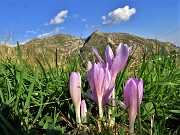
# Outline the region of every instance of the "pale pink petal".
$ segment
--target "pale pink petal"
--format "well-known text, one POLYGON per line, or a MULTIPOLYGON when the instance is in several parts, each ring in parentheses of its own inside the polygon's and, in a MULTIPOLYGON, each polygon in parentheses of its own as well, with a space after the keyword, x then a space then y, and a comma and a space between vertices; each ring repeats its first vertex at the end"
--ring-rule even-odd
POLYGON ((137 78, 133 77, 131 79, 135 82, 138 87, 139 82, 137 78))
POLYGON ((134 111, 133 112, 137 110, 137 86, 135 82, 132 78, 129 79, 131 80, 127 82, 124 89, 124 99, 125 103, 128 108, 134 109, 134 111))
POLYGON ((87 71, 88 71, 92 68, 92 64, 89 60, 88 62, 87 71))
POLYGON ((110 46, 108 44, 106 47, 106 53, 105 51, 106 59, 106 63, 110 64, 109 65, 110 68, 112 65, 113 60, 114 56, 113 52, 110 46))
POLYGON ((79 72, 76 74, 78 74, 78 78, 80 87, 81 89, 81 76, 79 72))
POLYGON ((129 55, 129 51, 127 46, 125 45, 121 45, 121 46, 118 51, 117 53, 116 51, 116 55, 114 59, 113 58, 113 63, 110 70, 113 78, 117 78, 116 77, 118 74, 124 67, 128 59, 129 55))
POLYGON ((139 101, 141 105, 143 94, 143 84, 142 77, 139 81, 138 79, 133 77, 132 79, 133 79, 137 86, 139 93, 139 101))
POLYGON ((99 61, 96 65, 100 68, 105 68, 106 66, 104 63, 100 62, 99 61))
POLYGON ((97 104, 98 103, 97 98, 96 99, 92 93, 84 93, 86 97, 90 98, 92 100, 97 104))
POLYGON ((72 72, 70 76, 69 84, 69 88, 71 97, 74 104, 79 104, 80 106, 81 98, 81 77, 79 73, 73 72, 72 72))
POLYGON ((89 79, 90 70, 92 67, 92 63, 89 61, 88 60, 87 71, 85 74, 85 76, 89 83, 90 80, 89 79))
POLYGON ((118 52, 120 51, 123 44, 124 43, 120 43, 118 47, 116 49, 115 54, 117 57, 118 52))
POLYGON ((98 53, 95 47, 92 47, 94 53, 101 63, 104 63, 104 61, 98 53))
POLYGON ((83 99, 81 102, 81 111, 83 114, 88 111, 87 110, 87 109, 85 100, 83 99))
POLYGON ((105 68, 105 74, 102 86, 102 89, 106 90, 106 88, 107 90, 109 86, 111 81, 112 80, 111 75, 108 69, 108 68, 109 67, 105 68))
POLYGON ((87 80, 88 80, 90 87, 93 93, 95 89, 94 82, 94 78, 93 80, 94 76, 94 64, 93 64, 91 69, 89 71, 89 75, 87 76, 89 76, 87 80))
POLYGON ((103 68, 99 68, 95 63, 94 65, 94 82, 97 95, 97 97, 102 97, 104 89, 103 91, 102 86, 104 78, 104 69, 103 68))
POLYGON ((141 105, 143 96, 143 91, 144 91, 142 78, 141 77, 138 85, 139 97, 139 102, 141 105))
POLYGON ((85 100, 82 100, 81 103, 81 119, 82 123, 86 123, 87 121, 87 109, 85 100))
POLYGON ((70 96, 71 96, 73 104, 74 104, 76 115, 76 121, 77 123, 81 123, 80 115, 80 111, 81 97, 81 77, 79 73, 73 72, 72 72, 70 76, 69 85, 70 96))
POLYGON ((124 88, 124 100, 126 105, 129 106, 128 98, 129 96, 129 92, 128 94, 129 90, 128 92, 129 87, 129 83, 132 81, 132 78, 131 78, 127 80, 124 88))
POLYGON ((128 53, 128 56, 131 51, 132 47, 128 47, 127 44, 124 44, 120 43, 115 52, 115 56, 119 56, 123 57, 125 54, 123 53, 127 53, 125 51, 129 52, 128 53))
POLYGON ((143 92, 143 82, 141 78, 139 82, 138 79, 134 78, 130 78, 126 83, 124 90, 124 97, 125 103, 128 108, 129 118, 129 132, 132 133, 134 132, 134 125, 136 117, 137 111, 137 98, 139 98, 139 102, 141 103, 142 102, 143 92), (137 97, 137 90, 139 93, 139 97, 137 97))
POLYGON ((114 87, 114 82, 115 81, 111 80, 110 84, 108 88, 108 89, 105 90, 103 98, 103 103, 104 107, 105 105, 108 101, 107 101, 110 97, 112 94, 114 87))
POLYGON ((124 103, 119 100, 113 98, 110 98, 106 101, 108 102, 112 100, 113 100, 117 103, 122 107, 125 109, 127 109, 127 107, 124 103))

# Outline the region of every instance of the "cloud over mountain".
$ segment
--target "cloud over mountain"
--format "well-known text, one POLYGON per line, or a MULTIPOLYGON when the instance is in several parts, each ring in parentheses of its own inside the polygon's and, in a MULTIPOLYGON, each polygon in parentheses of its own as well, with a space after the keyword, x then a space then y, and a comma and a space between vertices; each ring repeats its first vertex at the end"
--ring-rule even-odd
POLYGON ((36 31, 32 30, 28 30, 27 32, 26 30, 26 34, 36 34, 36 31))
POLYGON ((52 19, 51 19, 50 23, 51 25, 60 24, 64 22, 66 17, 67 17, 68 11, 69 10, 65 10, 60 12, 52 19))
POLYGON ((63 27, 58 27, 53 30, 49 32, 48 32, 38 35, 38 38, 43 38, 51 36, 57 34, 63 29, 65 28, 63 27))
POLYGON ((107 16, 102 16, 103 23, 101 24, 103 25, 116 24, 129 20, 132 15, 136 13, 136 9, 135 8, 131 8, 130 10, 129 6, 125 6, 124 8, 119 8, 113 11, 108 14, 108 18, 105 17, 107 16))

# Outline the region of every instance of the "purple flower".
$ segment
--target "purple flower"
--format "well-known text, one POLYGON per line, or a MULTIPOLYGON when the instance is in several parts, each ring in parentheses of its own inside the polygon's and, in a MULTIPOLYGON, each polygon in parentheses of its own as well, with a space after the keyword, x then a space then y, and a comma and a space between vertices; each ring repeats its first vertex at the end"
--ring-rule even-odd
MULTIPOLYGON (((113 79, 115 80, 115 79, 118 74, 123 68, 125 65, 127 61, 132 48, 133 47, 129 47, 125 44, 120 43, 115 52, 115 55, 113 52, 110 46, 108 45, 107 44, 105 53, 106 57, 106 63, 108 63, 109 69, 113 79)), ((93 46, 93 50, 96 56, 99 60, 100 64, 104 65, 104 66, 106 65, 104 61, 98 53, 96 49, 93 46)))
POLYGON ((73 104, 74 104, 76 116, 76 121, 77 123, 81 123, 80 114, 81 97, 81 78, 80 73, 72 72, 70 76, 69 85, 70 95, 72 99, 73 104))
MULTIPOLYGON (((110 101, 110 100, 114 100, 117 101, 117 100, 110 98, 111 95, 114 87, 114 82, 111 75, 109 70, 108 67, 108 63, 105 68, 101 63, 93 64, 93 65, 89 62, 88 66, 89 72, 88 70, 88 74, 86 74, 86 77, 90 85, 92 92, 93 93, 85 93, 86 96, 91 99, 95 101, 95 102, 98 106, 99 110, 99 116, 102 117, 103 115, 104 110, 106 103, 110 101)), ((122 102, 118 101, 118 102, 120 105, 124 107, 124 104, 122 102)))
MULTIPOLYGON (((115 52, 115 55, 113 52, 110 46, 108 45, 107 44, 105 53, 106 57, 106 64, 104 61, 98 53, 96 49, 94 48, 92 48, 96 56, 99 60, 99 65, 103 66, 101 67, 106 67, 106 65, 108 65, 108 69, 110 72, 113 82, 115 83, 115 80, 118 74, 124 67, 127 61, 132 48, 133 47, 129 47, 125 44, 120 43, 115 52)), ((114 113, 114 107, 109 107, 108 112, 109 117, 111 125, 114 125, 115 118, 111 118, 111 114, 114 113)), ((110 93, 112 93, 112 100, 116 101, 117 102, 122 106, 123 106, 123 103, 121 101, 114 99, 115 97, 115 90, 114 90, 110 93)), ((116 105, 115 104, 115 102, 112 102, 112 106, 116 105)), ((88 67, 89 68, 90 64, 88 67)))
POLYGON ((82 123, 86 123, 87 121, 87 109, 85 100, 82 100, 81 103, 81 119, 82 123))
POLYGON ((125 105, 126 105, 128 109, 129 119, 129 132, 132 133, 134 132, 134 123, 136 118, 137 110, 137 98, 139 98, 139 104, 141 104, 143 95, 143 82, 141 78, 138 82, 138 79, 134 78, 129 78, 131 79, 127 80, 125 85, 124 92, 124 97, 125 105), (137 92, 138 90, 139 97, 137 97, 137 92))

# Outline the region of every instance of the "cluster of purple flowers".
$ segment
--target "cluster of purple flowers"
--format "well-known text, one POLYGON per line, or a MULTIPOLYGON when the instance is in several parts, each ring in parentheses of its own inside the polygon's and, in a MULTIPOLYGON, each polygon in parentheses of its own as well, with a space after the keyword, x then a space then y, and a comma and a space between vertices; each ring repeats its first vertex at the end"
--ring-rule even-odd
MULTIPOLYGON (((105 107, 108 102, 112 100, 116 102, 125 109, 129 110, 128 111, 129 117, 129 132, 132 133, 134 132, 134 124, 137 112, 137 108, 138 102, 137 104, 138 100, 140 105, 141 104, 143 95, 143 83, 142 79, 139 80, 133 77, 126 81, 126 83, 124 89, 124 103, 117 99, 115 99, 115 88, 114 90, 115 85, 115 81, 118 74, 123 68, 125 65, 131 52, 132 48, 127 46, 126 44, 120 44, 117 48, 114 54, 110 46, 106 46, 105 57, 106 55, 106 62, 102 59, 95 48, 93 48, 93 50, 96 56, 99 60, 99 62, 98 63, 94 63, 88 62, 88 66, 86 76, 86 78, 89 83, 92 93, 85 93, 85 96, 93 100, 97 105, 99 109, 99 117, 102 117, 104 112, 105 107)), ((79 123, 83 123, 87 122, 86 117, 87 110, 85 100, 81 100, 81 78, 80 73, 72 72, 70 76, 69 84, 70 94, 75 108, 76 116, 76 122, 79 123)))

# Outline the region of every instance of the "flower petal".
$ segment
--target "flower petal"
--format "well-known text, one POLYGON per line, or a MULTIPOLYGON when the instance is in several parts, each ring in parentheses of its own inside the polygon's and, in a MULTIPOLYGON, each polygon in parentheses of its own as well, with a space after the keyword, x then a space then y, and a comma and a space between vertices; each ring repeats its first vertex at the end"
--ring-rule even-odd
POLYGON ((112 79, 111 76, 111 75, 108 68, 109 67, 105 68, 105 73, 103 82, 102 87, 102 89, 106 90, 106 88, 107 90, 110 84, 112 79))
POLYGON ((110 98, 106 101, 108 102, 112 100, 113 100, 117 103, 122 107, 125 109, 127 109, 127 107, 124 103, 117 99, 111 98, 110 98))
POLYGON ((105 104, 109 101, 107 101, 110 97, 112 94, 114 87, 114 81, 112 79, 111 82, 108 88, 107 90, 106 88, 103 98, 103 106, 105 106, 105 104))
POLYGON ((118 47, 116 49, 115 54, 116 56, 121 55, 123 56, 123 51, 127 49, 129 53, 128 55, 129 55, 132 49, 131 45, 130 47, 128 46, 126 45, 128 44, 124 44, 120 43, 118 47))
POLYGON ((69 85, 70 94, 73 102, 76 107, 76 104, 79 104, 80 106, 81 98, 81 77, 79 73, 73 72, 72 72, 70 76, 69 85))
POLYGON ((89 60, 88 62, 87 71, 88 71, 92 68, 92 64, 89 60))
POLYGON ((139 82, 137 78, 133 77, 131 79, 135 82, 138 87, 139 82))
POLYGON ((137 86, 134 80, 132 79, 134 78, 130 78, 126 83, 124 90, 124 99, 126 106, 134 109, 137 110, 137 86))
POLYGON ((141 77, 138 85, 139 97, 139 103, 141 104, 142 103, 143 93, 144 90, 143 85, 143 81, 141 77))
POLYGON ((89 61, 88 60, 87 71, 85 74, 85 76, 89 83, 89 73, 92 67, 92 63, 89 61))
POLYGON ((139 94, 139 101, 141 105, 143 94, 143 82, 141 77, 139 81, 137 78, 132 77, 131 79, 135 82, 138 88, 139 94))
POLYGON ((85 100, 82 100, 81 103, 81 119, 82 123, 86 123, 87 121, 87 109, 85 100))
POLYGON ((94 65, 94 78, 91 79, 94 79, 94 82, 97 95, 97 98, 102 98, 104 91, 104 89, 102 89, 102 86, 104 78, 104 69, 100 67, 95 64, 94 65))
POLYGON ((91 69, 90 69, 88 73, 89 73, 87 80, 88 80, 90 87, 93 93, 95 89, 94 82, 94 78, 93 80, 94 76, 94 64, 93 64, 91 69))
POLYGON ((120 44, 116 50, 116 55, 114 59, 113 58, 113 63, 110 70, 113 78, 117 78, 116 77, 118 74, 124 67, 128 59, 129 55, 129 50, 127 45, 120 44))
POLYGON ((106 59, 106 63, 108 63, 109 67, 110 68, 111 68, 114 56, 113 52, 110 46, 108 44, 106 47, 106 53, 105 51, 106 59))
POLYGON ((92 47, 94 53, 99 60, 101 64, 102 63, 105 64, 104 61, 98 53, 95 47, 92 47))
POLYGON ((73 104, 74 104, 76 115, 76 121, 77 123, 81 123, 80 115, 80 111, 81 97, 81 78, 80 73, 72 72, 70 76, 69 85, 70 96, 71 96, 73 104))
POLYGON ((96 102, 97 102, 92 93, 84 93, 86 97, 87 97, 96 102))

